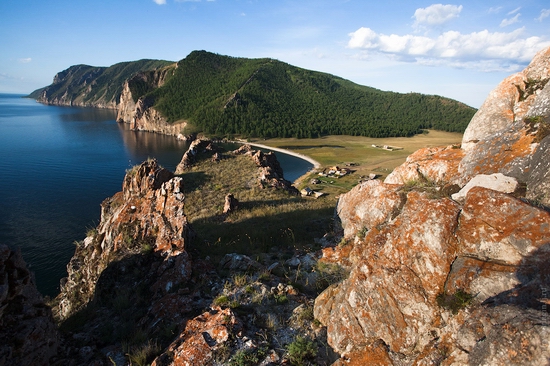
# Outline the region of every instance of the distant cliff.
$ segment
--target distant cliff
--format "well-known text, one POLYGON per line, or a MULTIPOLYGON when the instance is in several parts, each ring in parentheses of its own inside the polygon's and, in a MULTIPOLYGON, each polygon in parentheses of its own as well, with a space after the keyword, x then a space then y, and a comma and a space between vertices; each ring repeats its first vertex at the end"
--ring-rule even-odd
POLYGON ((139 72, 161 69, 175 64, 173 62, 157 60, 138 60, 140 61, 118 63, 109 67, 97 67, 85 65, 76 65, 56 74, 51 85, 37 90, 30 94, 29 97, 46 104, 69 106, 90 107, 109 108, 114 109, 118 108, 123 87, 126 80, 139 72))
POLYGON ((327 289, 315 300, 315 315, 327 328, 328 343, 343 357, 338 365, 468 364, 503 365, 546 364, 550 358, 550 345, 547 340, 550 333, 550 266, 550 100, 550 48, 540 51, 525 70, 505 79, 490 95, 467 127, 461 146, 422 149, 414 153, 382 182, 372 181, 361 183, 340 198, 337 210, 343 241, 337 247, 325 249, 321 261, 345 265, 350 271, 349 278, 327 289))
POLYGON ((447 98, 416 93, 394 93, 359 85, 332 75, 303 69, 272 59, 253 59, 229 57, 202 51, 194 51, 176 64, 165 61, 144 60, 118 64, 105 68, 80 65, 71 67, 55 76, 53 85, 34 91, 30 96, 41 102, 60 105, 93 106, 118 109, 117 120, 131 124, 132 128, 174 135, 202 132, 217 136, 296 137, 301 138, 342 134, 378 137, 411 136, 429 128, 462 133, 476 109, 447 98))

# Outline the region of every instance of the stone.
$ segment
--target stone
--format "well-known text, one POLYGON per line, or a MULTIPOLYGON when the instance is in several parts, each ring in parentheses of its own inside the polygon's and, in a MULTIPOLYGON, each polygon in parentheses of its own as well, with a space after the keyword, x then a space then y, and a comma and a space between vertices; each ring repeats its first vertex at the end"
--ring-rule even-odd
POLYGON ((404 203, 404 199, 398 192, 398 186, 389 184, 376 180, 369 180, 361 183, 353 188, 348 193, 341 195, 338 201, 336 209, 339 221, 337 222, 338 228, 342 226, 344 237, 348 239, 356 235, 356 233, 368 231, 385 224, 392 220, 399 212, 404 203))
POLYGON ((186 322, 184 330, 170 345, 164 352, 153 361, 152 366, 169 365, 207 365, 212 363, 213 359, 213 352, 229 340, 230 332, 239 330, 240 324, 230 308, 224 309, 215 307, 186 322))
POLYGON ((452 199, 457 200, 463 200, 466 196, 470 189, 474 187, 482 187, 505 193, 512 193, 516 191, 519 187, 519 183, 516 179, 512 177, 508 177, 500 173, 496 173, 488 175, 482 174, 478 175, 473 178, 458 192, 452 195, 452 199))
POLYGON ((433 147, 420 149, 408 156, 405 162, 390 173, 383 182, 390 184, 404 184, 411 181, 417 181, 428 180, 439 184, 452 182, 459 176, 458 171, 459 164, 465 153, 459 148, 455 146, 447 147, 433 147))
POLYGON ((238 208, 239 204, 239 201, 232 195, 234 194, 227 194, 225 198, 225 200, 223 212, 225 214, 230 213, 234 211, 238 208))
POLYGON ((247 271, 253 269, 259 269, 262 267, 261 264, 253 260, 248 256, 235 253, 229 253, 222 258, 220 262, 220 266, 225 269, 237 271, 247 271))

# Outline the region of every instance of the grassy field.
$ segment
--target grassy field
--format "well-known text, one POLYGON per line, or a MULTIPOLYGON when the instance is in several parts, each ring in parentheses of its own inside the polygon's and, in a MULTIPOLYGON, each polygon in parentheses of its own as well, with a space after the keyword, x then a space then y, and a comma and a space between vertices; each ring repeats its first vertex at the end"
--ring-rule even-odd
MULTIPOLYGON (((314 139, 278 139, 256 140, 250 139, 249 141, 263 144, 268 146, 282 148, 308 156, 318 161, 324 168, 336 165, 342 167, 349 163, 356 163, 352 168, 355 172, 350 176, 337 179, 320 178, 322 183, 314 188, 330 194, 345 193, 355 185, 361 177, 373 173, 380 175, 382 179, 395 168, 404 162, 408 155, 421 148, 426 147, 444 146, 461 144, 462 134, 430 130, 424 134, 411 137, 387 138, 380 139, 355 136, 330 136, 314 139), (381 146, 386 145, 402 148, 401 150, 388 151, 380 148, 376 148, 371 145, 381 146)), ((318 178, 317 174, 310 174, 303 177, 295 184, 302 189, 314 176, 318 178)))
POLYGON ((356 164, 352 168, 356 172, 343 177, 321 177, 313 171, 294 185, 300 189, 306 186, 327 194, 319 199, 290 196, 284 191, 259 188, 257 181, 257 169, 249 157, 228 155, 218 163, 213 163, 210 158, 205 158, 183 174, 186 197, 186 212, 199 237, 195 242, 195 249, 202 255, 219 256, 231 252, 251 254, 265 252, 274 246, 284 250, 300 248, 312 244, 312 239, 320 237, 329 230, 335 205, 339 195, 348 191, 359 182, 362 176, 373 172, 383 177, 404 161, 408 155, 422 147, 460 144, 462 134, 431 131, 426 134, 408 138, 377 139, 348 136, 331 136, 318 139, 277 139, 250 141, 273 147, 283 148, 311 157, 320 162, 323 167, 335 165, 343 166, 352 162, 356 164), (229 215, 222 215, 224 196, 231 192, 240 202, 239 210, 229 215), (373 144, 399 147, 403 150, 390 151, 372 147, 373 144), (310 185, 312 177, 320 180, 320 184, 310 185))

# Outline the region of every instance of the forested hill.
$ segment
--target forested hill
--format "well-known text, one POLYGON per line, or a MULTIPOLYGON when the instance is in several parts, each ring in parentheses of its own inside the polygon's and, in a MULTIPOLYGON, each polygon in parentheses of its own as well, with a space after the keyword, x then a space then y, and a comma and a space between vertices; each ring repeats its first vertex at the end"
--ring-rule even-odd
POLYGON ((57 75, 52 85, 34 92, 31 96, 45 103, 72 105, 93 105, 105 107, 116 107, 123 83, 127 80, 135 102, 140 97, 147 97, 147 103, 162 114, 170 124, 184 119, 199 131, 216 136, 293 137, 304 138, 332 134, 360 135, 373 137, 410 136, 428 129, 463 132, 476 110, 452 99, 415 93, 404 94, 383 91, 354 83, 329 74, 302 69, 273 59, 252 59, 224 56, 204 51, 195 51, 176 64, 165 61, 144 60, 114 65, 108 68, 96 68, 81 65, 72 67, 57 75), (170 68, 165 73, 160 87, 148 77, 146 71, 170 68))
POLYGON ((173 77, 160 87, 149 94, 154 97, 154 108, 160 111, 171 122, 182 119, 188 120, 206 133, 221 135, 239 134, 260 137, 295 137, 304 138, 330 134, 360 135, 373 137, 410 136, 428 128, 462 133, 475 112, 473 108, 453 100, 437 96, 429 96, 416 93, 404 94, 383 91, 359 85, 332 75, 306 70, 272 59, 251 59, 227 57, 203 51, 195 51, 179 62, 173 77))

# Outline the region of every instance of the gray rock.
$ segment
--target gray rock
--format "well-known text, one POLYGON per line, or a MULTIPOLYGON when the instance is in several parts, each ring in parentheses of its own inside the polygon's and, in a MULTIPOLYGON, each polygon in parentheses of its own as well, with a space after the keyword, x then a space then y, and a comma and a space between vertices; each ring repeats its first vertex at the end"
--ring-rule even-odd
POLYGON ((518 188, 519 184, 515 178, 506 176, 500 173, 496 173, 488 175, 482 174, 476 176, 467 183, 459 192, 452 195, 452 199, 457 201, 465 199, 466 196, 470 189, 474 187, 482 187, 505 193, 511 193, 515 192, 518 188))

